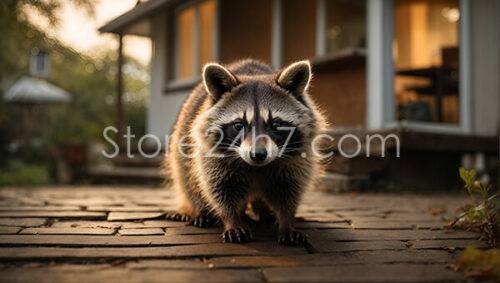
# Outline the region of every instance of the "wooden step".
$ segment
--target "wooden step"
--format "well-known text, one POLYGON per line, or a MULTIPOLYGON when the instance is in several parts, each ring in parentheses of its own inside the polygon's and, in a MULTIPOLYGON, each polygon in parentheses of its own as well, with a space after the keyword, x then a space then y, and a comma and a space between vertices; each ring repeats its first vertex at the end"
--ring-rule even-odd
MULTIPOLYGON (((157 152, 158 148, 156 144, 147 144, 145 143, 141 145, 141 149, 143 153, 149 154, 153 154, 157 152)), ((125 155, 128 151, 134 154, 140 154, 139 151, 138 145, 132 145, 134 144, 130 145, 128 150, 126 145, 120 145, 119 147, 120 153, 124 153, 125 155)), ((158 154, 160 155, 165 152, 165 146, 162 145, 160 150, 158 154)))
POLYGON ((342 192, 365 191, 369 189, 370 183, 370 176, 367 174, 346 174, 332 173, 328 172, 319 180, 319 184, 318 188, 323 191, 333 192, 337 193, 342 192))
POLYGON ((121 154, 112 159, 113 164, 117 167, 154 167, 158 168, 161 164, 164 159, 164 155, 165 154, 161 153, 156 156, 151 158, 145 157, 138 154, 132 154, 133 157, 129 157, 125 154, 121 154))
POLYGON ((335 156, 330 159, 327 165, 327 170, 332 173, 353 174, 371 174, 381 172, 384 168, 386 162, 384 158, 380 157, 367 157, 361 156, 353 158, 349 158, 345 157, 338 155, 340 156, 335 156))
POLYGON ((157 184, 163 181, 164 177, 159 167, 106 167, 98 166, 89 168, 89 174, 95 183, 126 183, 157 184))

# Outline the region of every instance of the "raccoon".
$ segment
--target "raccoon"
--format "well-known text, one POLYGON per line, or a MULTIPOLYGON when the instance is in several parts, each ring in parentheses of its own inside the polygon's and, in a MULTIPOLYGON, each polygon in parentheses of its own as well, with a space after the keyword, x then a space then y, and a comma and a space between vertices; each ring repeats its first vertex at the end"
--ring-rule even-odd
POLYGON ((195 226, 204 227, 219 221, 224 225, 223 242, 246 242, 251 240, 251 235, 241 221, 249 201, 254 208, 261 207, 260 215, 266 210, 272 211, 279 224, 278 242, 287 245, 297 245, 305 242, 305 235, 294 229, 294 216, 302 193, 313 186, 321 170, 321 159, 313 147, 314 138, 325 131, 326 123, 322 114, 307 92, 312 75, 309 61, 298 61, 279 71, 273 70, 269 65, 255 60, 247 59, 225 66, 215 63, 209 63, 204 66, 201 83, 194 88, 181 108, 170 139, 165 167, 169 168, 169 175, 179 197, 180 211, 167 214, 168 219, 192 222, 195 226))

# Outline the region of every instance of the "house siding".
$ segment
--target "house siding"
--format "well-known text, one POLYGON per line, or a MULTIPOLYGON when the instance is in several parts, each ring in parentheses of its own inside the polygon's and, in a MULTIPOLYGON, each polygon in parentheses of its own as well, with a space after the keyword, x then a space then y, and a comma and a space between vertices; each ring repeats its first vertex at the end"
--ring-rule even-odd
MULTIPOLYGON (((500 62, 498 50, 500 50, 500 3, 495 0, 482 0, 480 1, 470 1, 470 44, 471 48, 470 91, 470 134, 486 136, 497 136, 499 129, 500 87, 500 62)), ((175 121, 178 111, 190 90, 177 91, 165 93, 165 83, 170 73, 168 66, 172 65, 167 62, 169 51, 167 44, 173 39, 168 36, 168 15, 166 11, 151 18, 152 34, 151 32, 152 44, 151 77, 149 108, 147 115, 147 123, 148 133, 162 138, 170 132, 175 121)), ((325 107, 334 125, 363 126, 370 128, 381 125, 389 117, 384 117, 384 112, 378 113, 380 122, 373 125, 374 120, 369 109, 379 108, 381 106, 374 107, 373 102, 369 102, 363 101, 351 101, 358 109, 345 114, 337 109, 325 107)), ((224 63, 243 56, 233 53, 241 48, 234 48, 232 42, 237 34, 227 32, 232 23, 226 19, 222 24, 220 58, 224 63), (231 50, 226 50, 224 46, 231 46, 231 50)), ((367 84, 356 84, 356 91, 361 93, 364 99, 366 90, 370 93, 374 91, 371 82, 381 86, 390 82, 382 82, 383 76, 371 77, 369 73, 367 84), (372 80, 376 77, 377 81, 372 80)), ((312 89, 313 95, 322 90, 326 93, 331 93, 331 86, 320 84, 321 76, 319 73, 312 89)), ((263 60, 270 61, 270 28, 264 32, 269 42, 259 45, 266 45, 262 52, 263 60)), ((383 64, 375 64, 377 72, 372 68, 366 69, 370 73, 378 74, 385 69, 383 64)), ((338 101, 339 99, 333 100, 330 95, 323 98, 318 97, 321 103, 328 104, 329 101, 338 101)), ((230 6, 222 7, 222 15, 228 10, 230 6)), ((371 1, 366 9, 374 9, 371 1)), ((372 56, 372 60, 379 62, 381 59, 372 56)), ((376 52, 376 56, 382 56, 381 52, 376 52)), ((368 29, 368 37, 373 29, 368 29)), ((383 88, 377 90, 384 94, 383 88)), ((367 65, 375 65, 370 63, 370 57, 367 65)), ((227 1, 220 2, 227 5, 227 1)), ((374 16, 372 12, 366 11, 374 16)), ((266 14, 265 19, 270 16, 266 14)))
POLYGON ((152 57, 150 66, 151 70, 150 94, 149 101, 149 108, 147 112, 147 129, 148 133, 159 137, 162 143, 165 143, 165 135, 170 134, 172 127, 175 122, 178 112, 182 104, 189 92, 187 91, 169 92, 167 96, 164 92, 165 80, 167 77, 167 25, 167 13, 161 13, 151 19, 153 28, 152 31, 152 57))

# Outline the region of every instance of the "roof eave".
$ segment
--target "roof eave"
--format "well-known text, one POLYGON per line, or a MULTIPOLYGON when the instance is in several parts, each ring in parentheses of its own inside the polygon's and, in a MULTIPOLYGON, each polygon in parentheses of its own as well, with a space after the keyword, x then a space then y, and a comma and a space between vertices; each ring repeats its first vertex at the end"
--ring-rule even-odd
POLYGON ((110 21, 103 26, 98 29, 101 33, 106 33, 127 34, 126 30, 131 26, 153 14, 160 12, 163 8, 172 3, 177 2, 174 0, 150 0, 142 3, 125 13, 110 21))

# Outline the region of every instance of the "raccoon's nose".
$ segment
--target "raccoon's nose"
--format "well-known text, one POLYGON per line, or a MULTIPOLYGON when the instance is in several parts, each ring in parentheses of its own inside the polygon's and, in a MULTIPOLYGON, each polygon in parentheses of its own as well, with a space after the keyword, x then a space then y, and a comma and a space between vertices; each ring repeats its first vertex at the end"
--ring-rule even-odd
POLYGON ((252 161, 259 162, 261 162, 265 160, 267 156, 267 152, 265 148, 260 148, 256 149, 250 153, 250 158, 251 156, 252 161))

